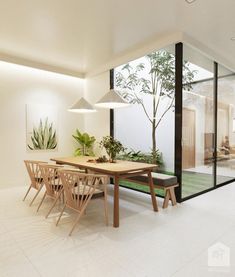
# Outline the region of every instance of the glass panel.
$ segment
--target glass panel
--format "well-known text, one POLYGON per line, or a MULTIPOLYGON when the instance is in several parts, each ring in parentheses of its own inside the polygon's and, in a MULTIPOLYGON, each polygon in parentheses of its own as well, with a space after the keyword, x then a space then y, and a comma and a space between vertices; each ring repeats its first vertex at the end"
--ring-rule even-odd
MULTIPOLYGON (((114 126, 115 138, 121 141, 127 149, 124 158, 135 161, 139 161, 155 163, 158 165, 158 171, 165 172, 173 175, 174 169, 174 121, 175 85, 175 62, 174 45, 164 49, 156 51, 129 63, 115 68, 115 89, 117 90, 132 103, 128 108, 118 109, 115 110, 115 119, 114 126)), ((121 184, 133 188, 143 190, 143 186, 136 184, 126 182, 121 184)))
POLYGON ((218 70, 218 105, 217 136, 217 184, 220 184, 235 178, 235 105, 235 77, 234 73, 219 65, 218 70))
POLYGON ((184 48, 183 88, 183 109, 182 113, 183 117, 182 122, 182 198, 188 197, 213 187, 214 185, 214 163, 213 159, 214 147, 214 110, 213 75, 213 62, 195 50, 185 45, 184 48))

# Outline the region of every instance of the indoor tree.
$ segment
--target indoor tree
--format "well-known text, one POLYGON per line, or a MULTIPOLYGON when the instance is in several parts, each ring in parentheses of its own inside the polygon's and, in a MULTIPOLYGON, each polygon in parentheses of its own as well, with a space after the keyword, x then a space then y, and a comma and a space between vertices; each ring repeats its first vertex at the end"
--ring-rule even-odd
MULTIPOLYGON (((175 92, 175 56, 164 50, 151 53, 145 56, 145 62, 141 62, 135 66, 128 63, 123 66, 120 71, 116 72, 116 86, 123 91, 122 96, 132 103, 141 105, 142 109, 151 125, 152 133, 152 154, 153 162, 156 163, 157 159, 156 134, 156 130, 164 117, 168 111, 174 108, 175 92), (148 109, 144 99, 145 94, 151 96, 151 109, 148 109), (163 105, 160 105, 164 102, 164 109, 162 109, 163 105)), ((183 61, 183 79, 184 89, 189 90, 191 89, 191 81, 192 83, 196 71, 190 69, 189 62, 183 61)))

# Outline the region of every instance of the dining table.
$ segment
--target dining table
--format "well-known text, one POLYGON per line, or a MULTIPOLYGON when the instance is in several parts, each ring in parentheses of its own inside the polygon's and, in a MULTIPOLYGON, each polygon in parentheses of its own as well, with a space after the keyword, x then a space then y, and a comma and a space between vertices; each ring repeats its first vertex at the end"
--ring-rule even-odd
POLYGON ((148 184, 149 186, 153 209, 156 213, 158 210, 157 199, 154 190, 154 186, 152 176, 152 171, 158 166, 155 164, 143 163, 139 162, 135 162, 123 160, 117 160, 113 163, 107 162, 102 163, 96 162, 96 157, 82 156, 74 156, 72 157, 61 157, 51 158, 52 161, 56 162, 56 164, 67 165, 73 166, 78 168, 92 171, 98 173, 107 175, 113 178, 114 183, 113 212, 113 227, 119 227, 119 183, 121 179, 143 175, 147 175, 148 179, 148 184))

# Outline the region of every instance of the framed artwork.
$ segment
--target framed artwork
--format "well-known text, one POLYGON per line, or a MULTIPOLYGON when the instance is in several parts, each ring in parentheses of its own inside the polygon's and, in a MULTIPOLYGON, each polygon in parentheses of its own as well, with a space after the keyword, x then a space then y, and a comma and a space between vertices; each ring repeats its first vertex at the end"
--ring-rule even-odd
POLYGON ((26 107, 26 146, 28 151, 39 151, 43 150, 50 151, 54 151, 58 149, 58 124, 57 120, 58 116, 56 108, 52 106, 31 104, 27 104, 26 107))

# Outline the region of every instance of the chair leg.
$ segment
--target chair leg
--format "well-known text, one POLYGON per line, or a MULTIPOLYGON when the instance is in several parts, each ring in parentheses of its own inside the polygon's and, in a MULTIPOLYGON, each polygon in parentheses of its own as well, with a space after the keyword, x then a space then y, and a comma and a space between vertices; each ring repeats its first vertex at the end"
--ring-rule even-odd
POLYGON ((74 230, 76 226, 79 222, 80 219, 84 213, 85 210, 87 205, 79 212, 79 213, 71 230, 69 234, 70 237, 71 235, 74 230))
POLYGON ((52 205, 47 214, 45 217, 46 218, 47 218, 55 206, 60 197, 61 193, 59 194, 58 194, 52 205))
POLYGON ((65 209, 66 205, 66 203, 65 203, 60 214, 58 220, 57 218, 56 226, 57 226, 65 209))
POLYGON ((31 202, 29 206, 31 206, 36 198, 40 192, 43 186, 42 184, 41 186, 38 190, 31 202))
POLYGON ((108 209, 107 194, 106 190, 105 188, 104 197, 104 206, 105 218, 105 222, 108 227, 109 224, 108 209))
POLYGON ((37 209, 37 213, 38 212, 46 196, 47 193, 46 190, 41 201, 37 209))
POLYGON ((65 202, 64 191, 60 194, 62 194, 62 202, 64 205, 65 202))
POLYGON ((72 228, 70 231, 69 236, 71 236, 71 235, 79 221, 82 215, 81 211, 78 215, 72 228))
POLYGON ((31 184, 27 191, 23 199, 23 202, 25 200, 28 194, 32 187, 32 186, 31 184))
POLYGON ((169 189, 166 189, 165 194, 164 200, 162 208, 164 209, 168 207, 168 205, 170 198, 170 193, 169 189))

